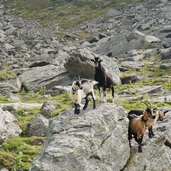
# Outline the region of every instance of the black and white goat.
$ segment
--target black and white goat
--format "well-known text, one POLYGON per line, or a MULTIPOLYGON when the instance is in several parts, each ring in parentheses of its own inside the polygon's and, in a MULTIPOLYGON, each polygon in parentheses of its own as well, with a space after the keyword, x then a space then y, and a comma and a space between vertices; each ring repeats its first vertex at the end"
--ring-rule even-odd
POLYGON ((106 89, 111 89, 112 91, 112 98, 114 103, 114 81, 112 77, 112 74, 104 68, 101 64, 102 60, 97 57, 96 57, 93 59, 90 60, 94 62, 95 69, 95 73, 94 78, 98 83, 97 86, 100 93, 101 94, 100 88, 102 87, 103 91, 104 102, 105 100, 106 102, 106 89))
POLYGON ((73 100, 75 109, 74 112, 75 114, 79 114, 80 112, 80 107, 82 107, 83 106, 83 110, 85 110, 87 108, 89 100, 88 97, 91 96, 93 100, 93 109, 97 108, 96 107, 95 97, 94 92, 94 84, 95 86, 98 82, 96 81, 83 79, 81 80, 77 80, 72 83, 71 95, 73 100), (85 103, 84 106, 81 104, 82 99, 85 99, 85 103))
POLYGON ((138 151, 141 152, 142 152, 142 150, 141 146, 144 135, 146 130, 147 130, 151 123, 152 122, 155 120, 155 115, 154 117, 153 112, 148 106, 145 111, 144 109, 142 116, 141 114, 140 116, 135 115, 131 114, 133 115, 128 115, 129 122, 128 131, 128 135, 129 145, 131 149, 131 140, 134 136, 135 141, 137 142, 139 146, 138 147, 138 151))
MULTIPOLYGON (((154 136, 153 127, 159 119, 159 121, 162 121, 164 119, 165 115, 168 111, 169 110, 155 109, 157 108, 153 109, 153 112, 155 116, 155 119, 153 121, 148 124, 148 134, 149 138, 152 138, 154 136)), ((135 117, 135 115, 139 116, 143 114, 143 110, 130 110, 128 113, 128 118, 130 115, 134 115, 135 117)))

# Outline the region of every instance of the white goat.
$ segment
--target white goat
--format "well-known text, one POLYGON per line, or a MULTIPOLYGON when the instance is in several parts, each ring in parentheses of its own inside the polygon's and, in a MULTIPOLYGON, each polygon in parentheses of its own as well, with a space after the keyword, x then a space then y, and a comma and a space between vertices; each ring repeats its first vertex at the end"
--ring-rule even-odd
POLYGON ((89 96, 91 96, 93 100, 93 109, 97 108, 96 107, 94 91, 94 84, 95 86, 98 82, 97 81, 82 79, 84 80, 77 80, 72 83, 72 86, 71 93, 75 108, 75 109, 74 113, 77 114, 81 113, 80 112, 80 107, 83 106, 83 110, 85 110, 87 108, 89 100, 88 99, 89 96), (82 99, 85 99, 85 104, 84 107, 81 103, 82 99))

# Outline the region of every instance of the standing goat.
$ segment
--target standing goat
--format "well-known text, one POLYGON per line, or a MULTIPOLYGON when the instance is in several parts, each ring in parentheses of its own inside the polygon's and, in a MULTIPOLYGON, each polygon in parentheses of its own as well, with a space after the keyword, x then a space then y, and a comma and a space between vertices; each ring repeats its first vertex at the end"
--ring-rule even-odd
POLYGON ((133 137, 133 135, 135 140, 138 144, 138 152, 142 152, 142 150, 141 146, 142 142, 145 132, 150 124, 152 123, 148 121, 154 121, 155 117, 154 115, 153 117, 153 112, 148 106, 144 112, 143 110, 143 114, 139 116, 135 115, 128 115, 129 122, 128 131, 128 135, 129 145, 131 149, 131 140, 133 137))
POLYGON ((80 112, 80 108, 82 105, 81 103, 82 99, 85 99, 85 104, 83 108, 84 111, 87 108, 89 100, 88 99, 89 96, 91 96, 93 100, 93 109, 97 108, 96 107, 94 91, 94 84, 95 86, 98 82, 90 80, 82 79, 84 80, 77 80, 72 83, 72 87, 71 92, 72 98, 74 102, 74 106, 75 108, 74 112, 75 114, 79 114, 80 112))
MULTIPOLYGON (((153 109, 153 113, 155 114, 155 119, 151 122, 148 124, 148 134, 149 138, 152 138, 154 135, 152 127, 156 124, 157 120, 161 121, 163 120, 165 115, 168 111, 169 110, 163 110, 159 109, 158 111, 155 107, 155 109, 153 109)), ((128 112, 128 117, 131 115, 135 115, 139 116, 143 114, 143 110, 132 110, 128 112)))
POLYGON ((101 64, 102 60, 97 57, 96 57, 93 59, 90 60, 94 62, 95 70, 95 74, 94 78, 97 82, 98 80, 97 88, 98 86, 99 93, 100 91, 100 87, 104 88, 103 89, 103 93, 104 101, 106 101, 106 89, 108 88, 112 90, 112 97, 114 102, 114 82, 112 76, 112 74, 110 72, 106 71, 104 67, 101 64))

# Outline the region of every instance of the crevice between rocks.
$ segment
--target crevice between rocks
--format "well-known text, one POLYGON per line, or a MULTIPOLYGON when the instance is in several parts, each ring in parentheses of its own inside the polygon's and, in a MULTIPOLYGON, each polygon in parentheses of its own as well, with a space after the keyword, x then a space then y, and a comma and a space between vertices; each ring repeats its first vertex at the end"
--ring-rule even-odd
POLYGON ((126 168, 130 166, 133 162, 135 158, 135 151, 132 149, 130 149, 130 154, 124 166, 123 167, 120 171, 124 171, 125 169, 126 168))
POLYGON ((171 143, 167 138, 164 143, 164 145, 170 148, 171 148, 171 143))

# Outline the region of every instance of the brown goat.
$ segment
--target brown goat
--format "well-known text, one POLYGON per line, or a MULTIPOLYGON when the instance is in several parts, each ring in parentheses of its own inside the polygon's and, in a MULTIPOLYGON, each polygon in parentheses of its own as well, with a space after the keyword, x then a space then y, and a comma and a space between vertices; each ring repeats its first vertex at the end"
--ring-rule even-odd
POLYGON ((150 119, 154 120, 155 118, 155 116, 153 116, 153 113, 151 109, 149 108, 147 108, 143 113, 143 115, 138 116, 134 115, 130 115, 128 116, 129 122, 128 131, 128 135, 129 145, 131 149, 131 140, 133 137, 133 135, 136 142, 137 142, 139 146, 138 147, 138 152, 142 152, 142 150, 141 146, 145 131, 147 130, 148 126, 148 120, 150 119))

